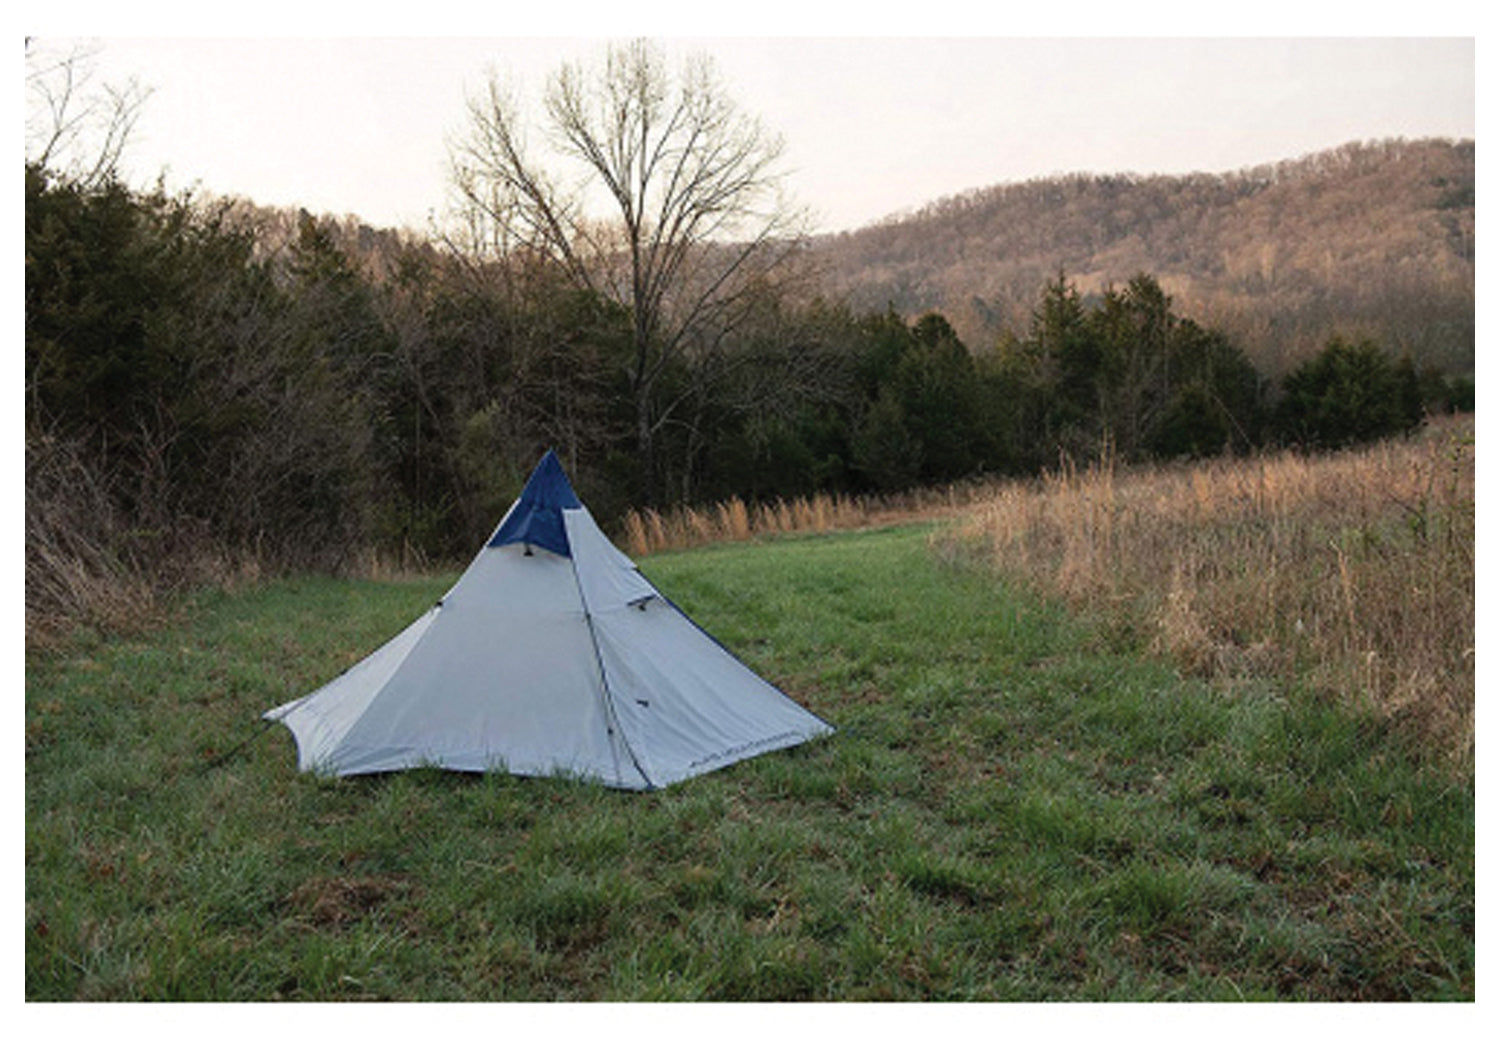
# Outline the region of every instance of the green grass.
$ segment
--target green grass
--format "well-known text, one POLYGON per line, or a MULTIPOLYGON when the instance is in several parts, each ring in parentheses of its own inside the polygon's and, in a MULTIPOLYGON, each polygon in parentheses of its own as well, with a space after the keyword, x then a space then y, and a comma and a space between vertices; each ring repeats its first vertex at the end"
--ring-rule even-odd
POLYGON ((146 638, 99 643, 28 662, 26 709, 26 992, 29 1000, 360 999, 726 1000, 1473 1000, 1475 799, 1472 775, 1428 763, 1375 723, 1316 700, 1247 685, 1230 695, 1191 680, 990 579, 943 564, 929 553, 926 528, 906 528, 708 548, 647 558, 641 564, 662 589, 757 669, 842 729, 838 734, 647 795, 613 792, 585 783, 425 772, 328 782, 297 774, 291 736, 278 726, 256 736, 260 711, 309 690, 394 633, 443 591, 449 578, 385 584, 304 578, 196 600, 175 627, 146 638))

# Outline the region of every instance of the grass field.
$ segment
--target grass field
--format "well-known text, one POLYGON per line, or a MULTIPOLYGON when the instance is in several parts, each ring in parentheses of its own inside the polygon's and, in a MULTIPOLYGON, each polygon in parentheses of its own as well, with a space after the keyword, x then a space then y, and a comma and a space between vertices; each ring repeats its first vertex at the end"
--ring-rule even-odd
POLYGON ((1097 630, 1129 634, 1145 649, 1170 655, 1185 672, 1228 680, 1243 676, 1280 679, 1286 685, 1378 712, 1453 761, 1472 764, 1475 740, 1475 444, 1473 416, 1443 419, 1406 438, 1314 456, 1287 451, 1118 470, 1107 463, 1000 486, 939 539, 944 552, 982 570, 984 566, 1087 615, 1097 630))
POLYGON ((1228 694, 989 577, 935 557, 926 526, 706 547, 642 559, 642 567, 669 595, 757 669, 842 730, 836 735, 648 795, 623 794, 580 783, 424 772, 330 782, 296 774, 292 738, 279 726, 257 735, 259 711, 315 687, 395 632, 444 590, 447 578, 376 583, 303 578, 199 599, 166 631, 28 658, 26 696, 26 997, 31 1000, 682 1000, 1473 1000, 1475 991, 1475 815, 1473 773, 1425 759, 1380 721, 1316 697, 1245 685, 1228 694))

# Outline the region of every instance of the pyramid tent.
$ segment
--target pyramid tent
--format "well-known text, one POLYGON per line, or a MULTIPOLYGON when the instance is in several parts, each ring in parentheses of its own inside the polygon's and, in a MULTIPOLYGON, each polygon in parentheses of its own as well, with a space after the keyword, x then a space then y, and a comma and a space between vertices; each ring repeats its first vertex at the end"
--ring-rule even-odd
POLYGON ((659 592, 606 537, 574 493, 554 453, 548 451, 488 542, 441 600, 379 649, 318 690, 263 714, 293 731, 301 770, 339 776, 433 766, 466 771, 582 777, 624 789, 651 790, 834 730, 750 670, 659 592))

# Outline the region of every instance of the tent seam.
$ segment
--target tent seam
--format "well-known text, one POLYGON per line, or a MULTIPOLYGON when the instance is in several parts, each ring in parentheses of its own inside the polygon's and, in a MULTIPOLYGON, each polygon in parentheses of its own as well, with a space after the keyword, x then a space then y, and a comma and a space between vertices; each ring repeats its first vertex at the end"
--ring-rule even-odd
MULTIPOLYGON (((613 693, 596 634, 586 592, 578 572, 576 558, 570 555, 568 559, 577 587, 584 618, 600 677, 602 702, 607 719, 614 726, 632 764, 645 783, 647 790, 654 790, 658 788, 641 763, 615 706, 613 693)), ((566 535, 566 521, 564 520, 564 534, 566 535)))

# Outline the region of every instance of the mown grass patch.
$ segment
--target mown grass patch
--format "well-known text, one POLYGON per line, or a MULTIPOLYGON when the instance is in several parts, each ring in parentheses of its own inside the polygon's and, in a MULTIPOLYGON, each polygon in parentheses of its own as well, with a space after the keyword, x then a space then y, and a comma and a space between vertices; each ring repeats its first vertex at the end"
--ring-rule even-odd
POLYGON ((840 728, 839 734, 643 796, 584 783, 421 772, 328 782, 296 774, 293 742, 280 727, 256 735, 259 712, 317 685, 389 636, 441 593, 448 578, 375 584, 302 578, 199 601, 172 629, 29 661, 27 671, 26 982, 28 999, 767 1000, 1472 999, 1474 994, 1474 812, 1472 775, 1427 763, 1380 720, 1268 686, 1224 692, 1121 645, 994 579, 935 559, 924 527, 691 549, 641 562, 662 589, 757 669, 840 728))

